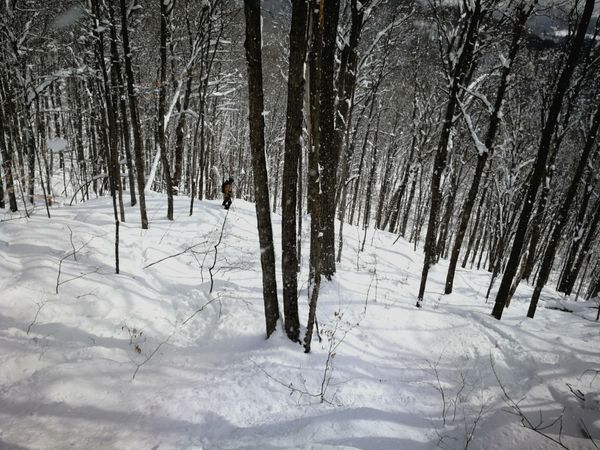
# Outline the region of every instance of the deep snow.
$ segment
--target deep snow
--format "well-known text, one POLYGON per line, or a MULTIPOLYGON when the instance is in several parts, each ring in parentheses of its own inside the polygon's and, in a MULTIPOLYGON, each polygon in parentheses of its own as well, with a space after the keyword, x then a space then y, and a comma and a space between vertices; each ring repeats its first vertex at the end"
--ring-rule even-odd
MULTIPOLYGON (((177 197, 175 222, 165 220, 166 201, 162 195, 148 194, 150 230, 140 230, 137 208, 127 208, 127 222, 121 225, 121 274, 114 274, 112 205, 107 197, 71 207, 53 207, 50 221, 40 207, 29 220, 0 214, 0 278, 3 284, 0 296, 0 449, 210 449, 259 448, 464 449, 467 441, 471 449, 552 449, 560 446, 520 425, 520 419, 509 413, 492 366, 512 400, 518 401, 532 423, 550 423, 562 415, 562 441, 570 449, 598 448, 583 433, 584 428, 600 443, 600 382, 590 370, 600 369, 599 324, 594 321, 596 304, 562 302, 554 291, 546 290, 534 321, 525 317, 531 290, 523 284, 500 322, 490 316, 492 304, 484 299, 490 274, 482 271, 459 270, 454 295, 441 296, 446 262, 432 268, 423 310, 414 307, 423 257, 410 244, 387 233, 369 230, 365 252, 357 253, 362 232, 346 225, 343 261, 334 280, 323 284, 317 313, 323 342, 313 339, 313 353, 307 355, 279 331, 265 341, 258 242, 254 205, 236 199, 228 215, 214 270, 214 292, 209 294, 209 270, 225 213, 217 201, 196 202, 194 216, 187 216, 189 198, 177 197), (545 308, 559 302, 576 311, 571 313, 545 308), (194 245, 192 250, 150 266, 143 267, 194 245), (586 395, 584 402, 571 393, 568 385, 586 395), (59 263, 62 258, 60 283, 56 294, 59 263), (327 363, 329 349, 335 347, 335 356, 327 363), (327 382, 320 402, 324 374, 327 382)), ((306 264, 308 245, 304 245, 300 300, 302 321, 307 315, 306 264)), ((280 249, 280 216, 273 216, 277 253, 280 249)), ((546 432, 558 440, 559 422, 546 432)))

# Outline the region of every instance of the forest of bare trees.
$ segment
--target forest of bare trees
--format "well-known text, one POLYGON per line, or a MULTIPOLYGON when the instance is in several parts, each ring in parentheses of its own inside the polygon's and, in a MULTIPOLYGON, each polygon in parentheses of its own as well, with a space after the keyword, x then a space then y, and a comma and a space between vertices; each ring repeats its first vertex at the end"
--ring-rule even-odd
POLYGON ((310 351, 320 288, 334 278, 343 251, 344 223, 360 227, 362 248, 376 230, 394 233, 425 253, 420 290, 414 294, 417 307, 427 306, 429 270, 443 258, 449 260, 444 293, 452 293, 455 272, 466 267, 489 271, 488 297, 495 300, 492 314, 500 320, 520 281, 535 287, 528 315, 533 319, 542 289, 547 286, 582 300, 597 297, 600 291, 600 36, 600 23, 594 1, 490 0, 424 1, 386 0, 118 0, 6 0, 0 4, 0 208, 24 214, 40 209, 52 220, 53 203, 73 204, 108 195, 113 201, 116 272, 119 268, 119 223, 127 222, 151 229, 144 196, 150 191, 165 193, 164 216, 177 223, 173 197, 189 198, 189 215, 194 215, 194 202, 219 198, 223 180, 234 176, 236 197, 256 204, 267 335, 271 334, 282 314, 287 336, 310 351), (302 319, 298 314, 298 271, 304 265, 310 266, 310 305, 306 337, 300 336, 302 319), (273 241, 271 214, 282 216, 282 243, 273 241), (310 255, 300 255, 301 242, 310 242, 310 255), (282 261, 275 260, 275 245, 281 245, 282 261), (278 307, 278 284, 283 296, 283 312, 278 307), (302 224, 311 221, 309 235, 302 234, 302 224), (275 278, 278 263, 282 269, 282 282, 275 278))

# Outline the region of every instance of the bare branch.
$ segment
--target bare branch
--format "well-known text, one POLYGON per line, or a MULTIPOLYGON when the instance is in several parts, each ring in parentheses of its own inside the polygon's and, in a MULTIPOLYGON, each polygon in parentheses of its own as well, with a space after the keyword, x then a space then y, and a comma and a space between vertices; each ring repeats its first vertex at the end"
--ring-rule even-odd
POLYGON ((177 257, 190 251, 199 246, 207 243, 209 241, 205 241, 198 243, 194 244, 175 254, 167 256, 151 263, 143 267, 143 269, 146 269, 154 265, 162 262, 169 259, 177 257))

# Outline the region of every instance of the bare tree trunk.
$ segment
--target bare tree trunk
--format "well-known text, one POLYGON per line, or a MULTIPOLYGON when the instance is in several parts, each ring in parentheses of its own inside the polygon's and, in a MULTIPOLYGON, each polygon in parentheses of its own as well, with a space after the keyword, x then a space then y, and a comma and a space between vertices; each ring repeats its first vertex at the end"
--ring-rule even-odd
POLYGON ((9 136, 7 132, 9 125, 5 113, 5 100, 2 94, 2 90, 0 90, 0 151, 2 158, 2 166, 4 173, 9 202, 9 207, 10 211, 15 212, 18 210, 17 202, 15 192, 15 186, 12 168, 13 170, 12 152, 8 144, 9 140, 9 136))
POLYGON ((556 218, 556 222, 543 257, 539 275, 534 290, 527 315, 530 319, 534 317, 542 288, 546 284, 552 268, 552 263, 554 259, 564 227, 567 223, 568 219, 568 215, 577 191, 578 186, 583 174, 596 140, 597 133, 600 126, 600 104, 596 110, 593 120, 592 125, 586 140, 579 162, 568 190, 564 198, 556 218))
POLYGON ((322 172, 320 180, 321 186, 321 232, 323 236, 321 254, 321 274, 328 279, 332 278, 336 270, 335 263, 335 231, 334 227, 335 211, 335 192, 337 184, 337 163, 339 158, 335 123, 336 115, 335 98, 337 94, 335 79, 335 62, 337 33, 339 16, 340 0, 330 0, 323 3, 323 38, 321 62, 320 105, 319 124, 321 129, 320 134, 319 156, 322 172))
POLYGON ((160 71, 159 92, 158 115, 158 127, 157 134, 164 181, 165 181, 167 194, 167 220, 173 220, 173 182, 168 157, 165 132, 167 124, 165 123, 166 103, 167 75, 167 42, 170 37, 170 19, 174 4, 174 0, 158 0, 160 4, 161 17, 160 36, 160 71))
POLYGON ((460 252, 470 219, 482 176, 488 157, 492 154, 495 139, 501 118, 501 110, 505 94, 507 90, 513 63, 517 55, 526 23, 533 9, 533 4, 526 8, 524 3, 520 3, 517 12, 517 19, 513 31, 508 58, 508 64, 503 65, 501 72, 501 77, 492 114, 484 142, 485 150, 478 153, 477 163, 475 173, 464 205, 458 230, 453 247, 445 284, 445 294, 451 294, 453 286, 454 276, 460 252))
POLYGON ((377 155, 377 150, 378 138, 380 127, 381 112, 378 113, 373 148, 371 168, 368 181, 367 183, 365 199, 365 211, 363 221, 364 235, 361 247, 361 253, 364 249, 367 232, 371 217, 371 204, 373 187, 375 182, 377 165, 378 164, 377 155))
POLYGON ((470 254, 477 237, 478 233, 480 230, 479 224, 481 219, 481 213, 486 199, 488 187, 487 183, 487 179, 491 170, 487 170, 485 175, 483 183, 483 189, 480 198, 475 218, 475 222, 473 224, 467 247, 461 266, 463 268, 465 268, 470 254))
POLYGON ((296 211, 298 176, 298 162, 302 152, 301 141, 303 113, 304 75, 304 63, 306 54, 307 6, 306 0, 295 0, 293 4, 290 37, 290 46, 288 84, 285 148, 282 193, 282 258, 283 298, 286 334, 292 341, 299 341, 300 326, 298 313, 297 282, 298 256, 296 242, 296 211))
POLYGON ((286 332, 289 338, 294 341, 299 341, 299 323, 297 299, 297 282, 298 256, 296 244, 296 210, 298 175, 298 161, 301 155, 301 142, 303 111, 304 77, 304 63, 306 52, 306 31, 307 5, 306 0, 295 0, 293 4, 290 38, 289 72, 288 79, 287 113, 285 143, 285 154, 282 193, 282 264, 285 325, 286 332))
POLYGON ((415 96, 413 103, 412 119, 413 125, 413 135, 411 141, 411 145, 405 167, 403 173, 400 185, 393 197, 391 205, 390 205, 392 209, 389 222, 389 231, 393 233, 396 228, 400 210, 402 202, 406 189, 411 171, 411 166, 417 141, 417 131, 415 122, 417 109, 417 100, 415 96))
POLYGON ((275 260, 269 198, 264 139, 264 101, 263 97, 261 17, 260 0, 244 0, 244 7, 246 26, 244 48, 245 46, 248 74, 249 119, 254 185, 254 189, 256 200, 256 213, 260 247, 264 301, 267 338, 271 335, 276 328, 279 313, 275 272, 275 260))
MULTIPOLYGON (((591 255, 591 244, 592 244, 597 230, 600 223, 600 198, 596 203, 592 219, 591 219, 586 231, 586 236, 581 245, 581 248, 573 265, 569 264, 570 258, 566 261, 570 270, 563 278, 563 282, 567 283, 564 290, 558 289, 568 295, 570 295, 584 260, 586 256, 591 255)), ((573 250, 572 254, 574 259, 577 252, 573 250)), ((581 239, 576 242, 579 243, 581 239)))
POLYGON ((308 186, 307 185, 309 211, 311 216, 310 251, 310 268, 309 281, 312 280, 312 289, 309 301, 309 310, 306 333, 304 339, 304 348, 306 353, 310 353, 314 325, 316 320, 316 310, 321 280, 321 239, 320 235, 321 225, 321 199, 319 181, 320 177, 319 164, 320 138, 319 120, 320 110, 320 54, 322 32, 320 24, 321 12, 319 0, 310 0, 309 7, 311 14, 311 40, 309 56, 309 84, 311 145, 309 151, 308 186))
POLYGON ((92 4, 94 16, 94 34, 97 40, 96 58, 102 75, 106 108, 106 115, 108 120, 109 144, 109 157, 107 162, 115 223, 115 272, 118 274, 120 270, 119 265, 119 214, 117 208, 117 194, 119 197, 119 203, 121 206, 121 219, 124 219, 122 200, 122 196, 118 162, 118 133, 116 124, 115 109, 116 105, 115 96, 111 96, 111 88, 106 67, 104 60, 103 47, 104 45, 102 32, 100 30, 101 13, 99 0, 93 0, 92 4))
POLYGON ((413 201, 416 188, 417 178, 421 170, 419 165, 414 171, 413 178, 410 189, 409 194, 405 207, 399 232, 399 236, 405 237, 406 233, 406 229, 411 208, 413 201))
POLYGON ((127 85, 127 95, 129 103, 129 109, 131 116, 131 122, 133 133, 133 137, 135 160, 137 184, 138 187, 141 222, 142 229, 148 229, 148 223, 145 199, 145 169, 144 152, 140 121, 138 113, 137 100, 134 88, 134 77, 131 58, 131 49, 129 41, 129 37, 126 0, 120 0, 121 26, 122 41, 127 85))
POLYGON ((310 115, 310 144, 308 162, 307 205, 311 218, 309 279, 316 279, 318 274, 320 280, 320 213, 318 214, 320 202, 320 186, 319 181, 321 176, 319 162, 320 133, 319 120, 320 111, 321 49, 322 30, 320 24, 320 0, 311 0, 311 40, 308 58, 309 64, 309 93, 310 115))
POLYGON ((458 60, 452 74, 452 81, 441 134, 433 166, 433 171, 431 181, 431 201, 429 219, 424 249, 425 255, 420 286, 416 306, 421 308, 423 300, 429 269, 434 262, 437 229, 438 215, 441 204, 441 198, 440 183, 443 171, 445 170, 448 147, 451 130, 453 126, 455 111, 458 105, 460 89, 470 70, 473 60, 473 55, 477 41, 480 23, 483 15, 481 5, 481 0, 475 0, 473 9, 468 12, 470 16, 465 26, 466 32, 458 60))
POLYGON ((113 2, 109 0, 108 6, 111 25, 110 29, 111 43, 110 43, 112 67, 111 74, 113 71, 118 92, 118 100, 121 117, 121 129, 128 172, 129 187, 130 193, 130 205, 135 206, 137 202, 136 195, 134 167, 131 152, 130 131, 127 116, 126 96, 123 81, 120 56, 119 57, 116 27, 116 20, 114 11, 113 2))

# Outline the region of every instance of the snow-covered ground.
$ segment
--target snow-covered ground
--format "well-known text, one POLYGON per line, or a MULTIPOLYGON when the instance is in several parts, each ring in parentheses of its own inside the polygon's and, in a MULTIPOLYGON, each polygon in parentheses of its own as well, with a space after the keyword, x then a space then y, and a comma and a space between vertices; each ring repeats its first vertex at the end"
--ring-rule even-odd
MULTIPOLYGON (((599 327, 592 304, 563 302, 575 314, 545 307, 556 304, 557 293, 546 291, 534 321, 525 318, 530 289, 523 284, 500 322, 490 316, 492 304, 485 301, 489 273, 463 270, 457 273, 455 294, 441 296, 446 262, 433 268, 423 310, 414 307, 423 257, 411 245, 387 233, 369 231, 364 253, 357 253, 359 230, 347 225, 343 261, 333 282, 324 282, 317 311, 322 342, 315 338, 311 355, 285 338, 280 328, 272 338, 265 341, 259 256, 254 205, 236 199, 226 221, 213 270, 214 288, 210 295, 210 269, 225 214, 218 201, 196 202, 194 216, 188 217, 188 198, 177 198, 175 222, 165 220, 166 200, 154 193, 147 198, 151 229, 141 231, 137 209, 127 207, 127 222, 121 225, 121 274, 114 274, 114 231, 110 199, 97 199, 77 206, 53 207, 50 221, 41 207, 31 218, 0 222, 0 449, 158 449, 309 448, 420 449, 552 449, 560 446, 521 425, 520 418, 509 412, 498 381, 534 425, 556 423, 542 432, 559 439, 570 449, 591 449, 600 444, 600 381, 591 370, 600 369, 599 327), (585 394, 581 401, 569 389, 585 394), (588 432, 596 439, 596 444, 583 436, 588 432)), ((306 269, 301 273, 301 318, 307 320, 306 269)), ((280 217, 273 216, 278 253, 280 246, 280 217)))

